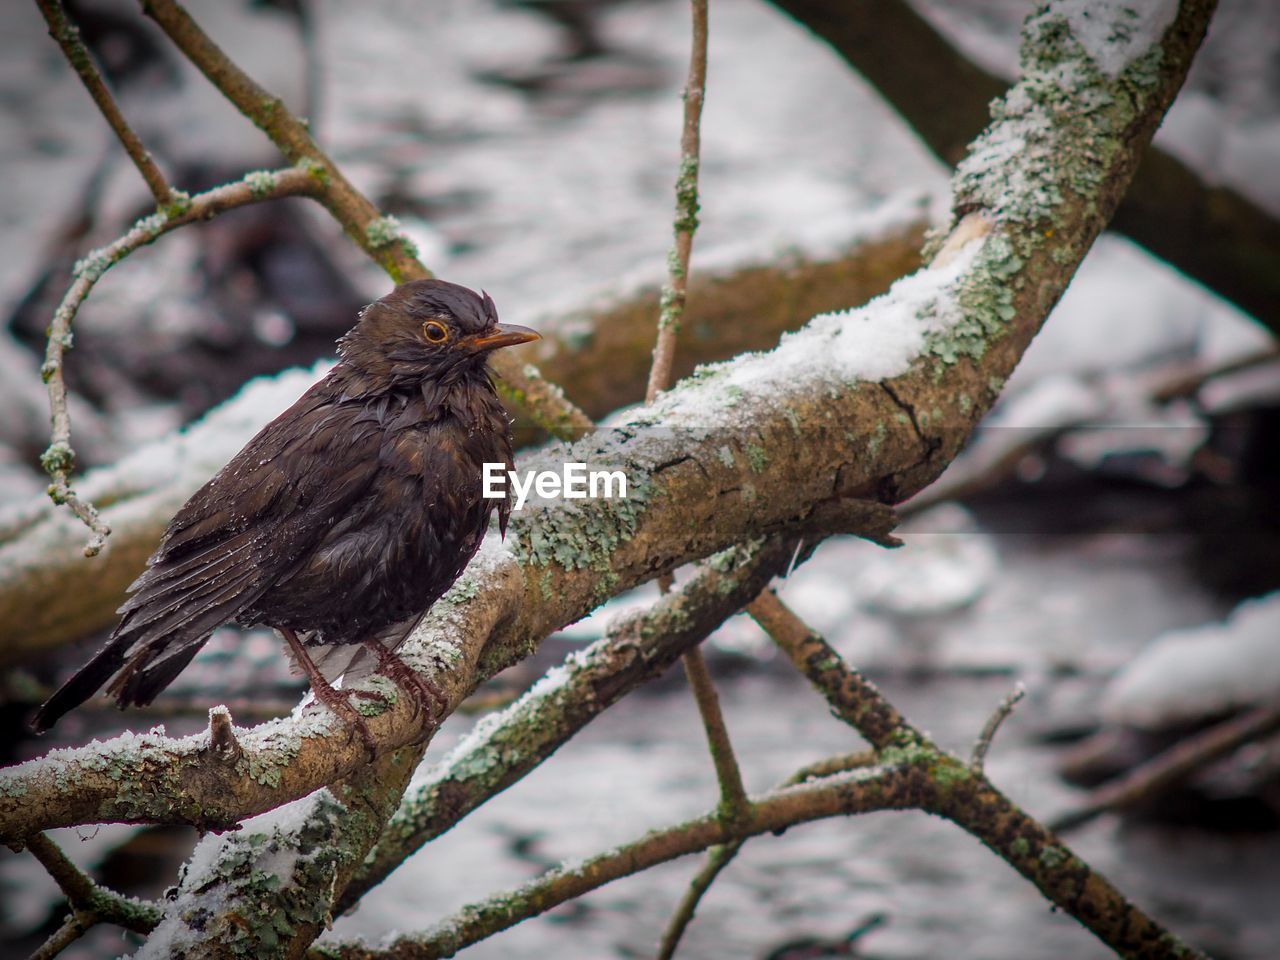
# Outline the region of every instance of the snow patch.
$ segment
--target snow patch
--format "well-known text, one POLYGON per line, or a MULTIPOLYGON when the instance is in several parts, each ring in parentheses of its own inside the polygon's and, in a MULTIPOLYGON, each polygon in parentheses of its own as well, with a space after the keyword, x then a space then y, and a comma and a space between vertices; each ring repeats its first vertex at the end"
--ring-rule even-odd
POLYGON ((719 407, 745 394, 765 398, 778 391, 794 392, 797 383, 818 379, 838 386, 855 380, 875 382, 904 373, 924 351, 927 335, 947 331, 964 316, 957 302, 960 281, 981 249, 983 239, 968 242, 946 266, 922 269, 896 282, 889 291, 859 308, 817 315, 798 331, 783 336, 777 348, 771 352, 744 354, 723 365, 699 368, 695 376, 725 374, 715 390, 677 390, 665 396, 676 398, 665 412, 672 425, 705 422, 708 404, 719 407))
POLYGON ((1102 71, 1112 79, 1159 41, 1165 30, 1173 21, 1178 8, 1177 0, 1131 0, 1130 4, 1118 0, 1064 0, 1054 6, 1054 12, 1065 15, 1077 40, 1102 71))
POLYGON ((1158 637, 1117 675, 1103 695, 1102 712, 1106 720, 1151 730, 1184 724, 1280 698, 1280 591, 1240 604, 1225 621, 1188 629, 1170 631, 1158 637))

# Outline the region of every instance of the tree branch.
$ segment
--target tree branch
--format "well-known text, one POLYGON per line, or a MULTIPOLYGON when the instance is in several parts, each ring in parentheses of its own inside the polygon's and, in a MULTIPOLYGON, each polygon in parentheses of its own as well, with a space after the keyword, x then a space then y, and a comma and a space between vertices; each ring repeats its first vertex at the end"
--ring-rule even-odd
MULTIPOLYGON (((442 602, 406 646, 406 656, 427 659, 437 683, 460 694, 483 677, 520 658, 550 630, 580 617, 609 595, 747 538, 795 527, 843 497, 905 498, 931 480, 955 454, 1050 308, 1121 193, 1144 137, 1149 136, 1180 82, 1210 10, 1204 3, 1187 3, 1166 38, 1158 72, 1107 80, 1083 65, 1073 75, 1092 92, 1041 85, 1040 73, 1072 53, 1048 14, 1029 28, 1028 82, 1014 91, 1021 98, 986 135, 989 143, 1037 118, 1042 127, 1030 157, 1008 156, 998 169, 983 167, 983 144, 957 178, 958 205, 988 207, 992 228, 946 268, 927 269, 877 302, 875 312, 853 312, 838 327, 811 325, 767 356, 740 357, 664 394, 655 405, 634 412, 614 429, 580 441, 566 453, 577 461, 625 466, 637 494, 625 500, 563 501, 512 518, 512 550, 485 550, 459 582, 454 603, 442 602), (928 335, 910 371, 891 378, 892 394, 860 369, 857 349, 833 350, 879 312, 947 320, 928 335), (1097 90, 1115 83, 1125 88, 1106 108, 1095 107, 1097 90), (1123 149, 1098 153, 1098 145, 1124 131, 1123 149), (1038 206, 1062 182, 1060 207, 1038 206), (1042 221, 1050 216, 1058 228, 1047 238, 1042 221), (1090 109, 1071 110, 1077 96, 1087 98, 1090 109), (777 492, 767 499, 754 495, 758 488, 777 492)), ((305 794, 356 769, 363 760, 341 742, 346 731, 329 730, 309 721, 267 725, 240 737, 244 753, 275 774, 265 780, 198 774, 201 742, 152 739, 108 745, 92 754, 101 768, 123 763, 130 773, 119 781, 87 770, 76 790, 60 790, 49 768, 75 769, 90 758, 66 751, 4 771, 0 810, 0 836, 21 836, 49 826, 100 819, 167 819, 205 803, 215 817, 240 818, 305 794), (155 790, 140 798, 121 788, 145 771, 155 790), (25 788, 32 796, 16 803, 13 794, 25 788)), ((375 737, 393 749, 417 733, 405 706, 369 719, 375 737)), ((542 463, 562 462, 566 451, 554 451, 542 463)))
MULTIPOLYGON (((658 948, 657 960, 669 960, 674 956, 680 940, 695 914, 697 907, 718 876, 733 860, 745 844, 745 840, 740 838, 711 848, 702 868, 691 882, 666 928, 658 948)), ((864 751, 830 758, 802 768, 786 779, 779 787, 786 787, 841 772, 875 765, 876 759, 874 752, 864 751)))
POLYGON ((767 590, 749 609, 793 663, 826 698, 834 714, 855 728, 877 748, 879 761, 885 765, 917 764, 929 771, 929 785, 918 794, 918 809, 945 817, 975 837, 1035 885, 1046 898, 1071 915, 1121 956, 1131 958, 1202 957, 1133 904, 1101 874, 1093 870, 1047 829, 998 791, 978 768, 940 749, 931 739, 905 721, 873 685, 845 663, 841 656, 767 590))
POLYGON ((184 194, 175 193, 141 141, 125 119, 107 88, 89 52, 81 39, 78 27, 71 22, 61 0, 35 0, 49 27, 49 34, 58 44, 67 60, 80 78, 100 112, 112 129, 154 196, 158 211, 174 214, 186 198, 184 194))
POLYGON ((356 943, 325 944, 312 955, 337 960, 412 960, 450 956, 467 946, 608 883, 687 854, 749 836, 756 836, 819 819, 887 809, 908 809, 929 786, 924 772, 913 766, 876 766, 833 775, 821 780, 778 789, 753 799, 740 829, 732 831, 726 827, 718 810, 667 828, 654 831, 603 854, 575 864, 562 866, 519 888, 502 892, 484 901, 467 906, 421 935, 402 935, 385 948, 372 948, 356 943))
POLYGON ((1017 704, 1026 696, 1026 688, 1019 682, 1013 690, 1003 697, 985 724, 971 751, 970 768, 976 773, 983 773, 986 757, 995 736, 1004 722, 1012 713, 1017 704))
MULTIPOLYGON (((143 9, 197 67, 243 114, 262 129, 291 163, 303 170, 305 185, 292 192, 309 196, 322 203, 355 242, 397 282, 430 276, 394 218, 381 215, 312 139, 304 122, 293 116, 278 97, 272 95, 236 66, 175 0, 144 0, 143 9)), ((53 481, 48 492, 55 503, 67 505, 92 532, 84 554, 94 557, 102 548, 111 530, 93 505, 75 494, 68 481, 74 462, 61 359, 71 344, 71 321, 101 272, 138 246, 190 221, 190 198, 170 190, 160 177, 167 199, 156 216, 140 221, 129 234, 77 264, 77 276, 51 323, 43 371, 50 393, 52 439, 41 461, 53 481)), ((555 436, 572 437, 591 430, 592 422, 532 366, 499 354, 490 361, 503 379, 503 389, 555 436)), ((161 176, 109 96, 57 0, 38 0, 52 33, 86 84, 99 107, 154 190, 152 175, 161 176)), ((287 195, 288 191, 275 192, 271 178, 252 174, 244 181, 254 193, 250 202, 287 195)))
MULTIPOLYGON (((889 0, 851 5, 835 0, 771 0, 778 7, 821 38, 880 92, 942 162, 954 166, 962 160, 971 140, 988 123, 988 105, 1007 91, 1008 82, 971 62, 904 0, 889 0)), ((1271 266, 1280 243, 1280 221, 1252 201, 1231 188, 1209 184, 1180 160, 1158 147, 1149 148, 1110 226, 1241 308, 1275 333, 1280 333, 1275 304, 1280 301, 1280 273, 1271 266)))
POLYGON ((1055 819, 1050 825, 1054 831, 1065 832, 1078 828, 1107 812, 1135 809, 1186 780, 1210 764, 1233 753, 1241 746, 1280 731, 1280 704, 1257 708, 1208 728, 1180 742, 1092 792, 1080 807, 1055 819))
MULTIPOLYGON (((0 522, 0 667, 22 662, 34 654, 114 624, 119 598, 144 565, 174 511, 271 417, 260 403, 235 398, 201 421, 172 436, 163 449, 151 448, 149 457, 179 464, 172 471, 141 471, 132 458, 88 473, 76 486, 85 499, 99 505, 112 528, 111 547, 101 564, 83 564, 81 526, 64 522, 64 513, 42 497, 6 510, 0 522), (228 418, 244 419, 244 429, 227 444, 210 435, 213 423, 225 424, 228 418)), ((676 358, 676 370, 690 371, 693 364, 774 346, 781 331, 793 329, 813 314, 864 301, 886 289, 893 279, 917 266, 924 225, 911 220, 883 235, 856 242, 838 256, 812 249, 781 265, 763 262, 774 251, 759 250, 758 259, 726 273, 702 272, 693 279, 688 321, 707 335, 690 338, 676 358)), ((658 309, 658 287, 641 286, 595 304, 588 318, 575 312, 554 322, 539 345, 541 369, 553 380, 566 383, 597 415, 639 401, 643 396, 652 347, 648 321, 658 309)))
POLYGON ((128 255, 173 230, 200 220, 207 220, 230 209, 270 199, 311 194, 316 185, 306 171, 295 168, 272 172, 254 172, 239 181, 212 189, 137 222, 130 231, 106 247, 93 251, 75 265, 76 277, 54 315, 48 334, 45 360, 40 372, 48 387, 52 425, 51 444, 40 459, 52 482, 48 494, 55 504, 66 504, 93 532, 83 552, 89 557, 99 554, 111 529, 92 504, 79 498, 70 485, 69 477, 76 457, 70 442, 70 421, 63 370, 64 353, 72 344, 71 326, 82 304, 105 272, 128 255))
MULTIPOLYGON (((404 646, 401 654, 441 685, 451 706, 480 679, 523 657, 549 630, 583 615, 608 596, 743 539, 799 529, 838 503, 901 500, 931 481, 960 448, 1119 201, 1140 153, 1184 76, 1213 4, 1187 0, 1163 38, 1114 77, 1100 73, 1053 9, 1028 22, 1023 76, 957 176, 952 242, 931 268, 903 281, 870 309, 814 322, 766 357, 743 357, 707 371, 621 419, 618 426, 526 463, 535 467, 572 460, 625 468, 634 492, 627 500, 561 501, 513 519, 510 547, 488 546, 404 646), (868 344, 882 348, 886 329, 916 331, 899 358, 868 367, 868 344)), ((310 799, 304 821, 226 841, 190 875, 164 923, 182 925, 203 909, 204 930, 173 929, 212 954, 245 911, 289 920, 288 951, 299 951, 326 920, 331 890, 340 889, 379 831, 420 748, 388 754, 373 768, 330 717, 310 712, 239 736, 246 766, 233 777, 215 773, 216 757, 193 758, 203 744, 148 736, 114 742, 89 752, 62 751, 6 771, 0 779, 0 836, 29 835, 41 820, 193 818, 254 812, 336 781, 335 793, 310 799), (273 849, 288 851, 295 869, 277 891, 255 888, 252 877, 273 849), (223 885, 232 872, 234 895, 201 899, 202 883, 223 885), (208 902, 222 910, 210 922, 208 902)), ((1178 945, 962 763, 919 739, 830 653, 812 663, 813 677, 829 682, 832 695, 861 694, 853 720, 880 748, 885 767, 838 776, 827 793, 812 783, 788 789, 753 807, 748 832, 785 826, 822 813, 872 808, 863 785, 883 774, 878 803, 888 794, 954 819, 995 849, 1015 836, 1009 861, 1051 896, 1135 955, 1131 942, 1173 951, 1178 945)), ((714 816, 644 848, 646 857, 662 858, 733 838, 714 816)), ((398 703, 367 720, 376 741, 389 752, 418 736, 409 705, 398 703)))
POLYGON ((149 933, 159 922, 162 913, 156 905, 123 896, 97 884, 77 868, 57 845, 42 832, 26 839, 26 847, 41 864, 58 885, 67 899, 71 915, 60 934, 74 939, 98 923, 110 923, 140 933, 149 933))
MULTIPOLYGON (((692 28, 688 75, 683 94, 684 103, 680 168, 676 183, 676 206, 674 226, 674 246, 668 257, 668 278, 662 292, 655 345, 644 399, 650 405, 670 384, 677 339, 685 307, 693 239, 698 225, 698 176, 700 164, 700 125, 706 85, 708 27, 707 0, 691 0, 692 28)), ((690 647, 683 659, 686 676, 704 727, 721 794, 721 813, 731 821, 745 815, 747 800, 737 760, 710 673, 699 647, 690 647)), ((672 574, 666 573, 658 578, 659 591, 666 594, 672 586, 672 574)))

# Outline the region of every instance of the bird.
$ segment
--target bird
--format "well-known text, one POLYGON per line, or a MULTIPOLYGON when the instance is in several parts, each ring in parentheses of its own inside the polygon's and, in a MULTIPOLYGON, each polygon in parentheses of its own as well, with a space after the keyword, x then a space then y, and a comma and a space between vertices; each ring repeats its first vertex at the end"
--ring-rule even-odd
POLYGON ((405 665, 395 650, 462 572, 479 547, 495 511, 504 538, 512 504, 507 499, 483 497, 483 463, 500 463, 513 470, 510 424, 486 361, 493 350, 539 340, 539 334, 524 326, 499 323, 493 298, 445 280, 410 280, 362 309, 354 327, 338 340, 338 360, 328 373, 259 433, 179 509, 120 609, 121 619, 102 648, 39 708, 30 725, 41 733, 104 686, 120 708, 149 704, 188 665, 215 629, 224 624, 266 625, 280 632, 296 667, 307 676, 316 699, 356 729, 372 757, 373 743, 347 689, 336 690, 332 680, 380 671, 411 692, 416 709, 441 698, 438 687, 405 665))

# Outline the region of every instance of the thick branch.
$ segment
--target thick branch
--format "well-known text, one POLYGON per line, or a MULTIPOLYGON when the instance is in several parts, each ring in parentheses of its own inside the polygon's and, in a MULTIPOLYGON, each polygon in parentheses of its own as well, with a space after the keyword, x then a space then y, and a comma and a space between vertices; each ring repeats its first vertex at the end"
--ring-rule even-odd
MULTIPOLYGON (((850 4, 834 0, 772 0, 775 5, 815 33, 878 89, 940 159, 953 166, 960 162, 973 138, 988 121, 988 105, 1003 94, 1009 83, 971 62, 903 0, 850 4)), ((1275 333, 1280 333, 1276 304, 1280 302, 1280 272, 1274 268, 1275 252, 1280 249, 1280 221, 1234 189, 1207 183, 1182 161, 1156 146, 1148 150, 1111 226, 1247 312, 1275 333)))
MULTIPOLYGON (((83 564, 81 526, 71 523, 43 497, 8 511, 0 530, 0 666, 23 662, 35 653, 109 626, 126 587, 140 571, 173 512, 270 417, 267 408, 239 397, 151 453, 151 460, 179 461, 181 467, 149 474, 131 460, 96 470, 76 484, 85 499, 98 504, 113 530, 110 549, 99 564, 83 564), (206 428, 231 416, 245 419, 238 443, 216 443, 206 428)), ((885 290, 894 279, 918 265, 924 225, 912 220, 879 237, 856 242, 835 259, 816 251, 779 265, 763 262, 776 253, 761 250, 758 262, 718 275, 706 271, 694 278, 687 323, 700 334, 687 340, 676 361, 677 372, 690 373, 694 364, 775 346, 778 336, 814 314, 864 301, 885 290)), ((652 343, 647 320, 657 312, 659 292, 656 286, 630 290, 601 305, 588 317, 562 317, 539 347, 541 369, 556 382, 564 382, 595 416, 637 401, 643 396, 652 343)))

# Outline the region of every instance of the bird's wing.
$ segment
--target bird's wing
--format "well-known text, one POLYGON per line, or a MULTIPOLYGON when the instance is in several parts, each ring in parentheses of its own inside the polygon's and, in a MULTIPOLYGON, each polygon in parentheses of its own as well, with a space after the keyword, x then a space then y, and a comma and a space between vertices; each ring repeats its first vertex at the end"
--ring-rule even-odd
POLYGON ((379 418, 357 404, 338 400, 332 387, 323 380, 256 436, 177 512, 144 573, 130 586, 131 596, 118 611, 123 616, 106 645, 41 708, 32 726, 46 730, 59 716, 83 702, 113 675, 117 675, 109 690, 121 705, 148 703, 184 668, 216 627, 234 619, 303 558, 340 514, 367 489, 377 470, 381 431, 379 418))

